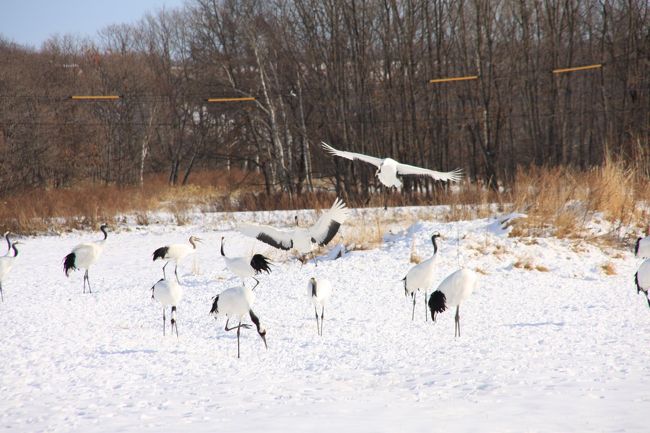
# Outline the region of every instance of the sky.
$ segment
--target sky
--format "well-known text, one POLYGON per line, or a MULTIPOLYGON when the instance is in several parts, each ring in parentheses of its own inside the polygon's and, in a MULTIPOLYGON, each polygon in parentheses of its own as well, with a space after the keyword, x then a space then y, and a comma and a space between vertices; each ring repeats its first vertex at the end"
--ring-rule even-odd
POLYGON ((184 0, 0 0, 0 35, 4 38, 19 44, 38 49, 44 41, 56 34, 62 35, 69 34, 77 36, 94 38, 98 30, 108 25, 137 22, 147 12, 153 12, 164 7, 169 9, 183 6, 184 0))

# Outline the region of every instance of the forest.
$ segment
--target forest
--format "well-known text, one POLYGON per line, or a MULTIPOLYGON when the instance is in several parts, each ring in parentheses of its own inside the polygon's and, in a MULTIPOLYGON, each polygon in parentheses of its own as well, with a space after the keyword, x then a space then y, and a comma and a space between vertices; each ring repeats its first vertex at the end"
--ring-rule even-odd
MULTIPOLYGON (((582 171, 600 165, 609 155, 633 168, 638 176, 650 177, 650 4, 645 0, 456 0, 374 0, 188 0, 183 8, 155 10, 133 24, 117 24, 101 29, 94 40, 55 34, 37 50, 0 38, 0 196, 6 196, 28 188, 66 188, 81 181, 120 186, 141 186, 151 174, 164 175, 169 185, 184 185, 199 170, 250 172, 249 182, 268 194, 298 195, 324 188, 362 199, 379 187, 371 165, 328 156, 319 146, 322 140, 339 149, 385 157, 441 171, 462 168, 469 180, 496 189, 513 181, 517 171, 535 167, 563 167, 582 171), (556 69, 594 64, 590 69, 554 74, 556 69), (437 78, 469 76, 477 79, 432 83, 437 78), (73 99, 75 95, 118 96, 114 99, 73 99), (228 102, 209 102, 210 98, 247 98, 228 102)), ((437 187, 431 179, 404 178, 404 190, 428 193, 437 187)))

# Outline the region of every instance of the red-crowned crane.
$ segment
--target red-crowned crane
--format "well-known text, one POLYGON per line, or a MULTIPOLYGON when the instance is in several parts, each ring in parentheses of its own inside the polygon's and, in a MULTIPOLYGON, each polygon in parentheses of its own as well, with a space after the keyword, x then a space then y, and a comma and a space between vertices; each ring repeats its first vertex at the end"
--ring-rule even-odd
POLYGON ((73 248, 72 252, 67 255, 64 259, 64 271, 66 276, 69 276, 70 270, 85 269, 84 280, 84 294, 86 290, 86 282, 88 286, 89 293, 92 293, 89 278, 89 269, 98 259, 103 251, 107 236, 107 224, 103 224, 99 227, 103 234, 103 239, 93 242, 79 244, 73 248))
POLYGON ((225 327, 225 331, 237 330, 237 357, 240 358, 240 333, 242 327, 248 329, 250 325, 241 323, 244 316, 248 316, 255 325, 258 333, 262 339, 267 349, 266 334, 266 330, 261 326, 259 318, 252 310, 252 305, 255 300, 255 295, 251 289, 244 286, 237 286, 225 290, 215 297, 213 301, 210 313, 215 315, 215 319, 220 314, 225 314, 227 318, 225 327), (230 317, 238 321, 238 325, 228 328, 230 317))
POLYGON ((329 300, 332 294, 332 287, 330 281, 326 279, 318 279, 311 277, 308 283, 308 294, 314 306, 318 334, 322 337, 324 314, 324 306, 329 300), (320 326, 319 323, 318 307, 321 307, 320 326))
POLYGON ((225 261, 227 268, 233 273, 241 278, 244 285, 244 278, 252 277, 256 282, 256 283, 252 290, 256 288, 260 281, 254 276, 264 271, 265 272, 270 273, 270 260, 262 254, 251 254, 247 256, 231 257, 226 256, 224 250, 224 238, 222 236, 220 252, 225 261))
MULTIPOLYGON (((402 184, 396 175, 405 175, 428 176, 435 180, 457 182, 462 178, 462 170, 458 169, 448 172, 441 172, 401 163, 391 158, 380 158, 352 152, 338 150, 324 142, 320 143, 324 150, 332 155, 352 160, 357 159, 371 164, 377 167, 376 175, 380 182, 387 188, 393 187, 399 188, 402 184)), ((386 209, 386 200, 384 207, 386 209)))
POLYGON ((174 272, 178 283, 180 283, 177 272, 178 263, 184 259, 187 256, 195 252, 197 247, 197 242, 202 242, 201 238, 193 235, 189 237, 189 245, 184 243, 179 243, 167 245, 156 249, 153 253, 153 261, 160 259, 167 261, 163 267, 163 278, 166 278, 165 271, 166 266, 172 260, 175 264, 175 268, 174 272))
POLYGON ((404 282, 405 296, 411 295, 413 300, 412 319, 414 321, 414 313, 416 301, 416 291, 421 290, 424 292, 425 319, 426 320, 427 313, 426 309, 427 305, 427 291, 433 284, 435 275, 436 254, 438 249, 436 241, 436 238, 440 237, 440 233, 434 233, 431 238, 433 246, 433 253, 431 257, 412 267, 403 279, 404 282))
POLYGON ((151 288, 152 292, 152 299, 156 299, 162 305, 163 313, 163 335, 165 335, 166 321, 165 311, 167 306, 171 306, 171 313, 170 326, 172 335, 175 327, 177 337, 178 339, 178 329, 175 315, 177 307, 183 296, 183 289, 177 281, 173 280, 161 279, 151 288))
MULTIPOLYGON (((253 237, 274 247, 279 249, 286 250, 295 249, 304 257, 311 252, 315 244, 323 246, 329 243, 337 233, 340 227, 348 217, 348 211, 343 201, 337 198, 331 208, 322 214, 316 223, 310 227, 306 228, 296 227, 295 229, 285 230, 277 229, 266 225, 248 224, 242 224, 237 227, 238 231, 247 236, 253 237)), ((315 256, 312 254, 315 263, 315 256)))
POLYGON ((13 266, 17 256, 19 252, 15 245, 22 243, 20 241, 16 241, 11 245, 11 249, 13 249, 14 254, 11 256, 7 255, 0 257, 0 300, 4 301, 3 293, 2 282, 5 277, 9 272, 13 266))
POLYGON ((456 306, 455 325, 455 336, 460 337, 460 319, 459 308, 461 303, 468 298, 475 289, 478 283, 478 276, 474 271, 467 269, 459 269, 448 276, 430 296, 428 303, 431 313, 432 319, 435 323, 436 313, 443 313, 447 308, 456 306))

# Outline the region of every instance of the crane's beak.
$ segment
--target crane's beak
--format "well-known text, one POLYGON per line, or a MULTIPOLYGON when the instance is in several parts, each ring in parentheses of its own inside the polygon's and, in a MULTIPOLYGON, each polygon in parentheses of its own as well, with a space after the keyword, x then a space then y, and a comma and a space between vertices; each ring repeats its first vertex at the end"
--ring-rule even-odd
POLYGON ((259 333, 259 334, 263 341, 265 345, 266 350, 268 350, 268 347, 266 339, 266 331, 263 331, 263 333, 259 333))

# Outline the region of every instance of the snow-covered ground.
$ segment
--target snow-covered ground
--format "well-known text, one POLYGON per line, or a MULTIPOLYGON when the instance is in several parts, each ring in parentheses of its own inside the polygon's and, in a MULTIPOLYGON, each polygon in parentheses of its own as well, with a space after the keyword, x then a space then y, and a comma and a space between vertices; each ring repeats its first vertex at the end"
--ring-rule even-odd
POLYGON ((451 223, 425 221, 412 224, 403 208, 391 217, 393 231, 377 249, 351 252, 336 260, 321 258, 317 268, 311 263, 303 266, 263 244, 244 238, 231 230, 236 220, 289 223, 293 212, 199 215, 191 226, 156 224, 143 227, 127 224, 111 234, 103 256, 90 272, 93 294, 82 294, 82 271, 65 278, 61 260, 78 242, 100 238, 99 232, 27 238, 12 272, 3 281, 5 300, 0 306, 0 426, 11 432, 124 431, 236 431, 275 432, 298 431, 425 431, 526 432, 647 431, 650 396, 650 310, 633 285, 633 275, 640 262, 627 251, 601 250, 586 243, 548 238, 530 239, 509 238, 494 219, 451 223), (480 270, 480 287, 461 308, 462 337, 454 338, 454 311, 443 312, 435 324, 426 320, 422 294, 418 295, 415 321, 411 321, 411 304, 400 281, 408 269, 413 235, 419 257, 431 254, 430 234, 441 231, 438 282, 461 265, 480 270), (209 316, 212 296, 240 282, 228 274, 219 255, 220 236, 228 238, 227 252, 232 255, 254 249, 276 259, 272 274, 261 276, 254 309, 268 331, 268 351, 254 329, 242 331, 242 359, 236 359, 236 334, 224 332, 225 318, 209 316), (190 257, 178 268, 186 294, 178 309, 179 337, 162 334, 161 308, 151 297, 150 287, 161 277, 161 262, 151 262, 153 249, 171 242, 185 242, 191 233, 205 238, 196 256, 197 274, 192 273, 193 261, 190 257), (324 336, 318 337, 313 310, 307 298, 307 282, 310 276, 328 277, 335 287, 330 306, 325 309, 324 336), (607 276, 601 265, 612 264, 616 273, 607 276))

